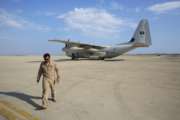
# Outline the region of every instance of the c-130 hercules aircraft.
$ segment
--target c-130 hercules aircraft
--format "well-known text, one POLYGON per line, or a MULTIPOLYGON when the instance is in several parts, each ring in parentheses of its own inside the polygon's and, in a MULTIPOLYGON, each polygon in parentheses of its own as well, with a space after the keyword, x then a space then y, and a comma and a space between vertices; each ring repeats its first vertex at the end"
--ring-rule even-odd
POLYGON ((64 43, 65 45, 65 47, 63 49, 67 56, 71 57, 74 61, 74 59, 83 58, 94 58, 103 60, 106 58, 111 58, 116 57, 123 54, 124 53, 139 47, 149 47, 151 44, 151 39, 149 27, 148 20, 144 19, 142 19, 139 23, 138 27, 137 27, 131 40, 126 43, 117 44, 117 45, 108 47, 95 45, 82 43, 69 41, 70 40, 60 40, 56 39, 50 40, 48 41, 55 42, 64 43))

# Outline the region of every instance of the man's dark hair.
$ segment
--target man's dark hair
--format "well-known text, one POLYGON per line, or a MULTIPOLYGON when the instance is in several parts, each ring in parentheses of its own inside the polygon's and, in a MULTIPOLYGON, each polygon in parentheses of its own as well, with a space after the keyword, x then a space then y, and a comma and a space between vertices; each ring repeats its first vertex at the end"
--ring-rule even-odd
POLYGON ((49 53, 45 53, 43 56, 43 58, 49 57, 50 59, 50 54, 49 53))

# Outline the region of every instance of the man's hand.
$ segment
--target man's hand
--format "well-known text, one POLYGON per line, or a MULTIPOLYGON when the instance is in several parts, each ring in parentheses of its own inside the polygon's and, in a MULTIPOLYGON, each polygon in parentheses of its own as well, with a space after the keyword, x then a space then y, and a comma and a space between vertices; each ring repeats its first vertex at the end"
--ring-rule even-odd
POLYGON ((57 76, 57 78, 56 82, 59 83, 60 79, 60 76, 57 76))

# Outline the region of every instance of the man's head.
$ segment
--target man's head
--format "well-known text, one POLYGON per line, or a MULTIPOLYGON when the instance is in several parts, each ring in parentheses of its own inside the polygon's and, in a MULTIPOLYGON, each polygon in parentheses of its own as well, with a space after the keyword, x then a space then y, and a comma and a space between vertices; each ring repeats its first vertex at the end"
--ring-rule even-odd
POLYGON ((46 62, 50 61, 50 54, 49 53, 45 53, 43 56, 43 57, 46 62))

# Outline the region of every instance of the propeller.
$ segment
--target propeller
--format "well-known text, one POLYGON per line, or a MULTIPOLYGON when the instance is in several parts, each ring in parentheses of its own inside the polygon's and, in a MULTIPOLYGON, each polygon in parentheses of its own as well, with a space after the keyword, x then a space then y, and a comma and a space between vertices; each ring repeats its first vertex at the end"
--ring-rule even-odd
POLYGON ((65 44, 65 48, 69 48, 70 46, 69 41, 70 43, 70 39, 67 39, 67 42, 65 44))

